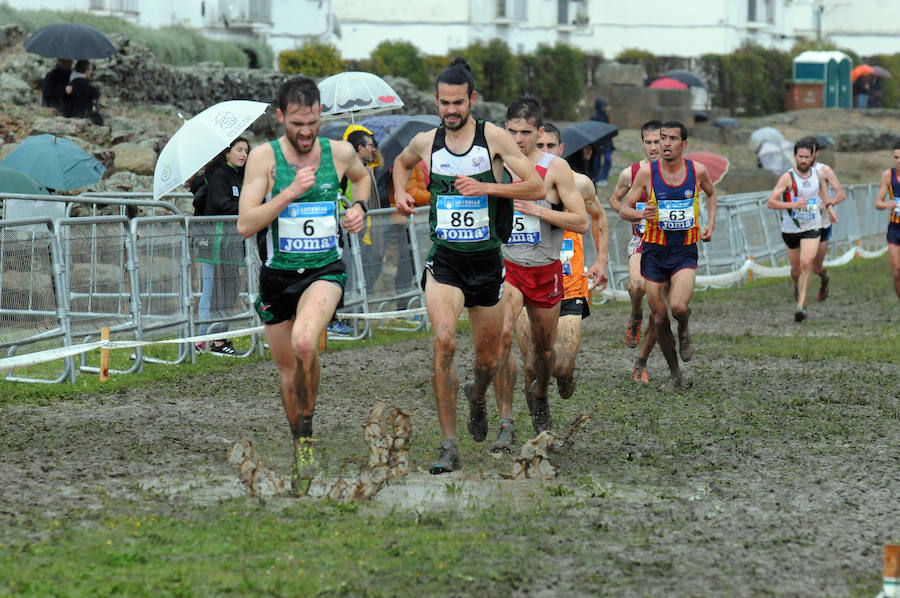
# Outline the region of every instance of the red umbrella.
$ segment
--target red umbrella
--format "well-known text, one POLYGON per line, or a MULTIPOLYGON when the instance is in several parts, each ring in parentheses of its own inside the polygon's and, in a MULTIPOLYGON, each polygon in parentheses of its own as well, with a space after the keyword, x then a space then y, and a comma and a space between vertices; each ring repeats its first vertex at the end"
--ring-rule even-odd
POLYGON ((851 78, 854 82, 861 76, 869 75, 873 74, 874 70, 870 65, 866 64, 862 64, 853 68, 851 72, 851 78))
POLYGON ((704 165, 709 173, 713 184, 720 182, 727 172, 729 167, 729 161, 727 157, 708 151, 697 151, 685 155, 685 158, 689 159, 704 165))
POLYGON ((652 82, 649 86, 650 88, 667 89, 689 89, 688 85, 676 79, 669 77, 663 77, 652 82))

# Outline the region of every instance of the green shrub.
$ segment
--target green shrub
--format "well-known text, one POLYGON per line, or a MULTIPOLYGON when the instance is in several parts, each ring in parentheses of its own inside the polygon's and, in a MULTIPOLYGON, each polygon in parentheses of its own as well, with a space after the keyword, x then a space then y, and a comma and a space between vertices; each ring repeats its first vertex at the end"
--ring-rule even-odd
POLYGON ((373 72, 379 76, 392 75, 406 78, 420 89, 427 89, 429 85, 428 74, 423 55, 413 44, 407 41, 392 42, 383 40, 372 52, 371 57, 373 72))
MULTIPOLYGON (((463 49, 451 51, 450 56, 463 55, 469 63, 476 83, 476 88, 483 99, 508 104, 518 97, 520 88, 519 81, 520 67, 519 60, 514 56, 505 42, 499 39, 494 39, 486 43, 479 41, 471 44, 463 49)), ((446 60, 438 71, 442 70, 450 61, 446 60)))
POLYGON ((735 114, 745 116, 755 116, 784 111, 784 95, 792 76, 792 59, 790 54, 777 50, 769 49, 753 44, 747 44, 731 54, 706 54, 700 57, 699 70, 706 75, 710 94, 714 105, 731 109, 735 114))
POLYGON ((659 62, 656 56, 648 51, 633 48, 631 49, 626 49, 619 53, 615 58, 616 61, 625 64, 640 64, 649 77, 656 77, 660 72, 660 67, 659 62))
POLYGON ((332 75, 343 71, 343 63, 338 49, 332 45, 314 41, 307 41, 299 49, 282 51, 278 56, 278 66, 280 71, 289 74, 302 74, 314 77, 322 77, 332 75))
POLYGON ((577 118, 576 108, 584 93, 584 55, 580 50, 559 42, 553 46, 540 45, 534 54, 521 56, 522 70, 522 92, 536 96, 541 102, 545 117, 557 120, 573 120, 577 118))
POLYGON ((893 78, 882 79, 883 93, 883 106, 886 108, 896 108, 900 102, 900 88, 897 77, 900 77, 900 54, 893 54, 891 55, 878 55, 867 57, 866 63, 883 67, 892 73, 893 78))

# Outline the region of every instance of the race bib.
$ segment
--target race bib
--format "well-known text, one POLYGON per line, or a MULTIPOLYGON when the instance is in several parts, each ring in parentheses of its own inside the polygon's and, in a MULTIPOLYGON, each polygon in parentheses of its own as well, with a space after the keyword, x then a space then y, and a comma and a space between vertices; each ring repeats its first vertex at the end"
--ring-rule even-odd
POLYGON ((449 242, 475 242, 487 240, 490 236, 490 223, 487 196, 468 197, 453 195, 438 195, 436 201, 436 207, 437 211, 435 232, 438 238, 449 242))
POLYGON ((513 217, 513 228, 507 245, 519 244, 536 245, 541 242, 540 220, 537 216, 527 215, 515 211, 513 217))
POLYGON ((286 253, 317 253, 331 250, 337 248, 337 223, 334 202, 290 203, 278 217, 279 250, 286 253))
POLYGON ((807 199, 807 204, 805 207, 795 211, 797 219, 803 221, 810 221, 815 219, 818 213, 818 197, 812 197, 807 199))
POLYGON ((694 199, 682 199, 678 200, 658 200, 658 225, 661 230, 687 230, 694 226, 694 199))
POLYGON ((572 276, 572 267, 570 261, 574 255, 574 240, 570 238, 564 238, 560 254, 560 258, 562 265, 563 274, 567 276, 572 276))
POLYGON ((896 217, 900 217, 900 205, 897 205, 893 210, 894 216, 896 217))
MULTIPOLYGON (((639 235, 643 235, 645 228, 646 224, 646 220, 642 219, 639 223, 634 224, 635 231, 639 235)), ((636 202, 635 209, 641 213, 646 207, 646 202, 636 202)))

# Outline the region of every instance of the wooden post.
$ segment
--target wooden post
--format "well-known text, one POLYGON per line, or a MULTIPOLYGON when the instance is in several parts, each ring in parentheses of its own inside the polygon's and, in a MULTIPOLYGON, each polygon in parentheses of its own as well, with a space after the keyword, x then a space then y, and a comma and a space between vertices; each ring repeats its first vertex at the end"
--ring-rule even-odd
MULTIPOLYGON (((109 378, 109 350, 104 347, 101 347, 100 352, 100 366, 99 370, 100 382, 106 382, 109 378)), ((110 332, 108 327, 101 328, 101 340, 108 341, 110 338, 110 332)))
POLYGON ((749 258, 751 265, 750 269, 748 271, 748 282, 753 282, 753 261, 754 259, 752 255, 750 255, 749 258))
POLYGON ((886 598, 895 598, 900 597, 900 544, 884 545, 883 596, 886 598))
POLYGON ((327 344, 327 326, 322 332, 319 341, 319 351, 325 351, 327 344))

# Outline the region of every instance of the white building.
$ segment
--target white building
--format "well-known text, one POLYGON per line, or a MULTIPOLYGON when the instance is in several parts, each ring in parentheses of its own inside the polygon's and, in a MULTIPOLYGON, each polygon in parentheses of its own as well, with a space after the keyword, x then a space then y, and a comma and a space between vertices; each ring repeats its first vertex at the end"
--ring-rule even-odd
POLYGON ((382 40, 411 42, 427 54, 444 54, 478 40, 503 39, 515 53, 531 52, 540 44, 565 43, 612 58, 625 49, 641 49, 660 55, 697 56, 704 53, 729 53, 749 41, 787 51, 797 40, 823 36, 862 55, 900 53, 900 38, 895 31, 900 19, 900 4, 889 0, 659 0, 644 0, 634 3, 611 0, 461 0, 455 4, 438 0, 173 0, 5 0, 13 8, 71 10, 120 15, 140 25, 157 26, 175 24, 203 28, 211 38, 255 36, 266 39, 276 53, 312 38, 339 46, 344 59, 365 59, 382 40))

